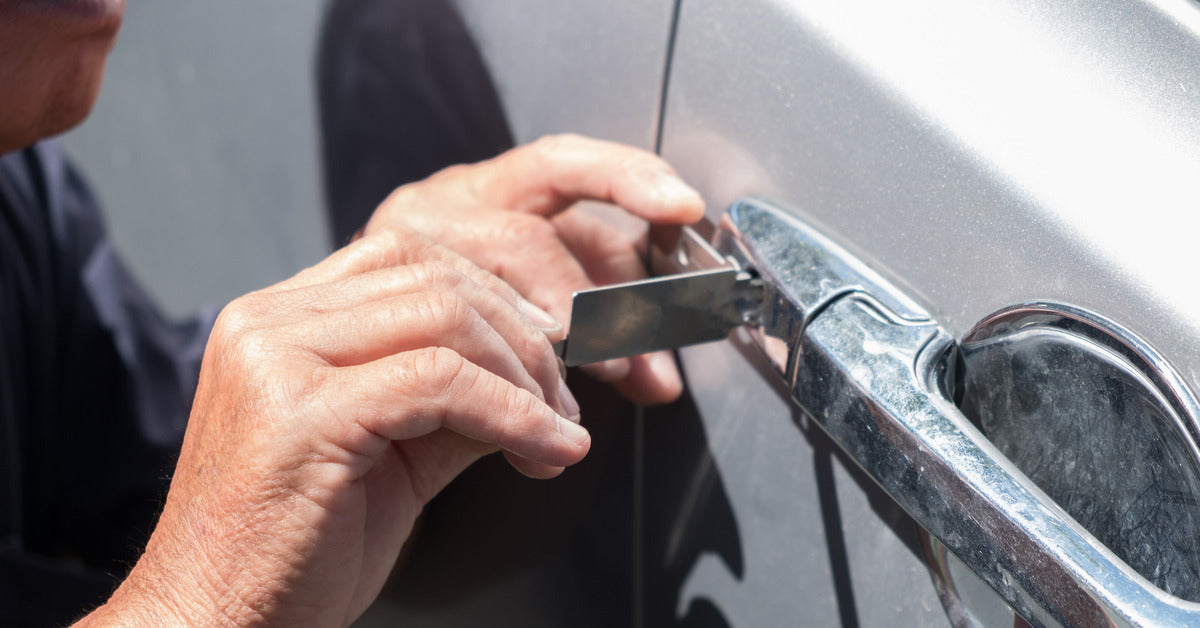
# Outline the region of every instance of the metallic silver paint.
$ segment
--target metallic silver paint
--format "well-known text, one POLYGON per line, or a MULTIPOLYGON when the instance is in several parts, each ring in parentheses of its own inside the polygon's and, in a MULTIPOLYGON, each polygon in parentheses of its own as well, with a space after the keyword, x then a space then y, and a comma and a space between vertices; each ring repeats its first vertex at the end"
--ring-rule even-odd
MULTIPOLYGON (((1197 4, 1184 2, 867 2, 751 0, 737 3, 689 0, 683 4, 666 105, 662 153, 705 196, 714 221, 735 198, 750 195, 775 199, 847 242, 885 273, 901 278, 956 338, 993 312, 1017 303, 1049 299, 1087 308, 1121 324, 1162 352, 1193 390, 1200 381, 1200 305, 1190 277, 1197 253, 1187 216, 1200 207, 1200 85, 1197 4)), ((746 575, 740 583, 697 569, 687 592, 710 599, 738 626, 778 622, 785 582, 804 582, 792 603, 828 608, 829 585, 806 570, 825 571, 823 552, 790 539, 819 539, 820 525, 795 511, 816 506, 803 462, 808 443, 779 422, 788 412, 776 399, 742 392, 763 388, 736 344, 683 350, 686 371, 747 548, 746 575)), ((918 562, 881 528, 874 552, 850 560, 859 617, 863 625, 930 624, 933 593, 918 562)), ((875 514, 866 508, 843 514, 848 535, 870 526, 875 514)))
POLYGON ((500 96, 516 142, 526 142, 549 133, 574 132, 650 148, 655 144, 663 74, 674 4, 672 0, 506 0, 454 0, 478 44, 500 96))
MULTIPOLYGON (((714 219, 736 198, 750 194, 777 199, 851 242, 880 268, 904 281, 958 338, 987 315, 1015 303, 1049 299, 1078 305, 1117 321, 1160 350, 1193 389, 1200 380, 1200 305, 1190 286, 1195 253, 1186 217, 1200 205, 1200 187, 1193 184, 1200 160, 1200 57, 1196 4, 1182 0, 1081 2, 920 0, 895 4, 879 1, 687 0, 683 5, 664 119, 663 154, 704 193, 714 219)), ((834 624, 839 616, 813 476, 820 455, 786 393, 762 378, 771 368, 742 332, 731 343, 683 350, 688 380, 736 520, 746 566, 736 576, 716 555, 702 557, 684 583, 677 616, 698 599, 710 599, 733 625, 834 624)), ((566 129, 651 147, 671 3, 499 3, 459 0, 488 60, 519 141, 566 129)), ((834 458, 831 463, 860 625, 931 625, 946 621, 920 559, 906 550, 886 523, 888 515, 855 484, 855 473, 834 458)))
POLYGON ((866 251, 875 262, 911 284, 957 336, 990 313, 1018 302, 1049 299, 1075 304, 1114 319, 1164 351, 1193 387, 1200 381, 1200 291, 1188 289, 1197 255, 1189 215, 1200 208, 1200 45, 1200 4, 1179 1, 1049 2, 919 0, 914 2, 760 1, 733 3, 693 0, 684 3, 667 106, 663 154, 706 194, 714 218, 738 196, 755 195, 781 199, 866 251))

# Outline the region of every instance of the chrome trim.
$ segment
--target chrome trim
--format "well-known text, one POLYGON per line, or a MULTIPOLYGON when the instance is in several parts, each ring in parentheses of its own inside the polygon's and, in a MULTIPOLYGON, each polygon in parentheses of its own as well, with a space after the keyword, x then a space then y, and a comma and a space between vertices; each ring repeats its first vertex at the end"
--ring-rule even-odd
POLYGON ((997 327, 1005 326, 1023 329, 1038 327, 1051 327, 1074 333, 1116 353, 1132 364, 1141 366, 1140 371, 1153 385, 1173 412, 1172 417, 1180 431, 1187 436, 1189 446, 1195 458, 1200 461, 1200 404, 1182 377, 1161 354, 1129 330, 1091 311, 1066 304, 1047 302, 1027 302, 1003 309, 987 317, 966 334, 962 341, 964 347, 988 341, 997 335, 997 327))
POLYGON ((1182 599, 1200 603, 1200 455, 1194 398, 1168 363, 1133 333, 1093 312, 1065 304, 1039 302, 1010 307, 984 318, 961 342, 953 391, 956 405, 997 448, 1089 532, 1156 587, 1182 599))
MULTIPOLYGON (((1200 625, 1200 606, 1163 592, 1141 577, 1086 531, 1002 455, 942 393, 939 380, 956 343, 928 312, 875 270, 808 225, 758 200, 736 202, 723 221, 716 247, 758 273, 772 288, 756 337, 791 389, 792 397, 884 490, 1030 623, 1041 626, 1101 626, 1200 625)), ((1186 408, 1196 408, 1189 395, 1186 408)))

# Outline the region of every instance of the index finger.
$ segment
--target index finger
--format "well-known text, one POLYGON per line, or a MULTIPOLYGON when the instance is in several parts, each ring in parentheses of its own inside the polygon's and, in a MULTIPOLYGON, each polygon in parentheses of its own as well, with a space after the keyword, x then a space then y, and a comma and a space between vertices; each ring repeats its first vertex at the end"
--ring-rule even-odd
POLYGON ((474 186, 476 193, 488 202, 526 212, 549 216, 562 211, 577 201, 587 199, 614 203, 652 223, 661 224, 689 224, 697 221, 704 215, 704 203, 699 193, 682 181, 667 163, 652 153, 626 145, 574 135, 557 135, 545 137, 472 167, 476 176, 474 186))

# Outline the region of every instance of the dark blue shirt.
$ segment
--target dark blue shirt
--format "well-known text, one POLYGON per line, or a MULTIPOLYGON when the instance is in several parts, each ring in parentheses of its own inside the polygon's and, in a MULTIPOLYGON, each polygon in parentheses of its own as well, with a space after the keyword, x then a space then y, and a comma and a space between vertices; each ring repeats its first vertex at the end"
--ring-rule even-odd
POLYGON ((163 500, 182 437, 212 314, 179 323, 165 319, 118 258, 105 234, 95 198, 55 142, 0 157, 0 622, 7 626, 65 624, 104 600, 138 557, 163 500))

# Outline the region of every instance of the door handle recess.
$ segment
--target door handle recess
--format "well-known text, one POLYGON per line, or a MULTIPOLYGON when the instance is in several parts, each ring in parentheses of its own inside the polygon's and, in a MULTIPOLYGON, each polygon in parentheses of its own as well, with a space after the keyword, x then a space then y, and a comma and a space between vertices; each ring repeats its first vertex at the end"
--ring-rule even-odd
POLYGON ((678 272, 733 261, 763 279, 767 290, 754 337, 787 385, 796 404, 921 525, 1031 624, 1039 626, 1167 626, 1200 625, 1200 605, 1168 594, 1134 571, 1072 518, 1008 460, 943 393, 940 385, 956 343, 931 315, 893 283, 809 225, 762 201, 745 200, 735 203, 707 238, 691 230, 656 233, 652 239, 652 257, 656 272, 678 272))

